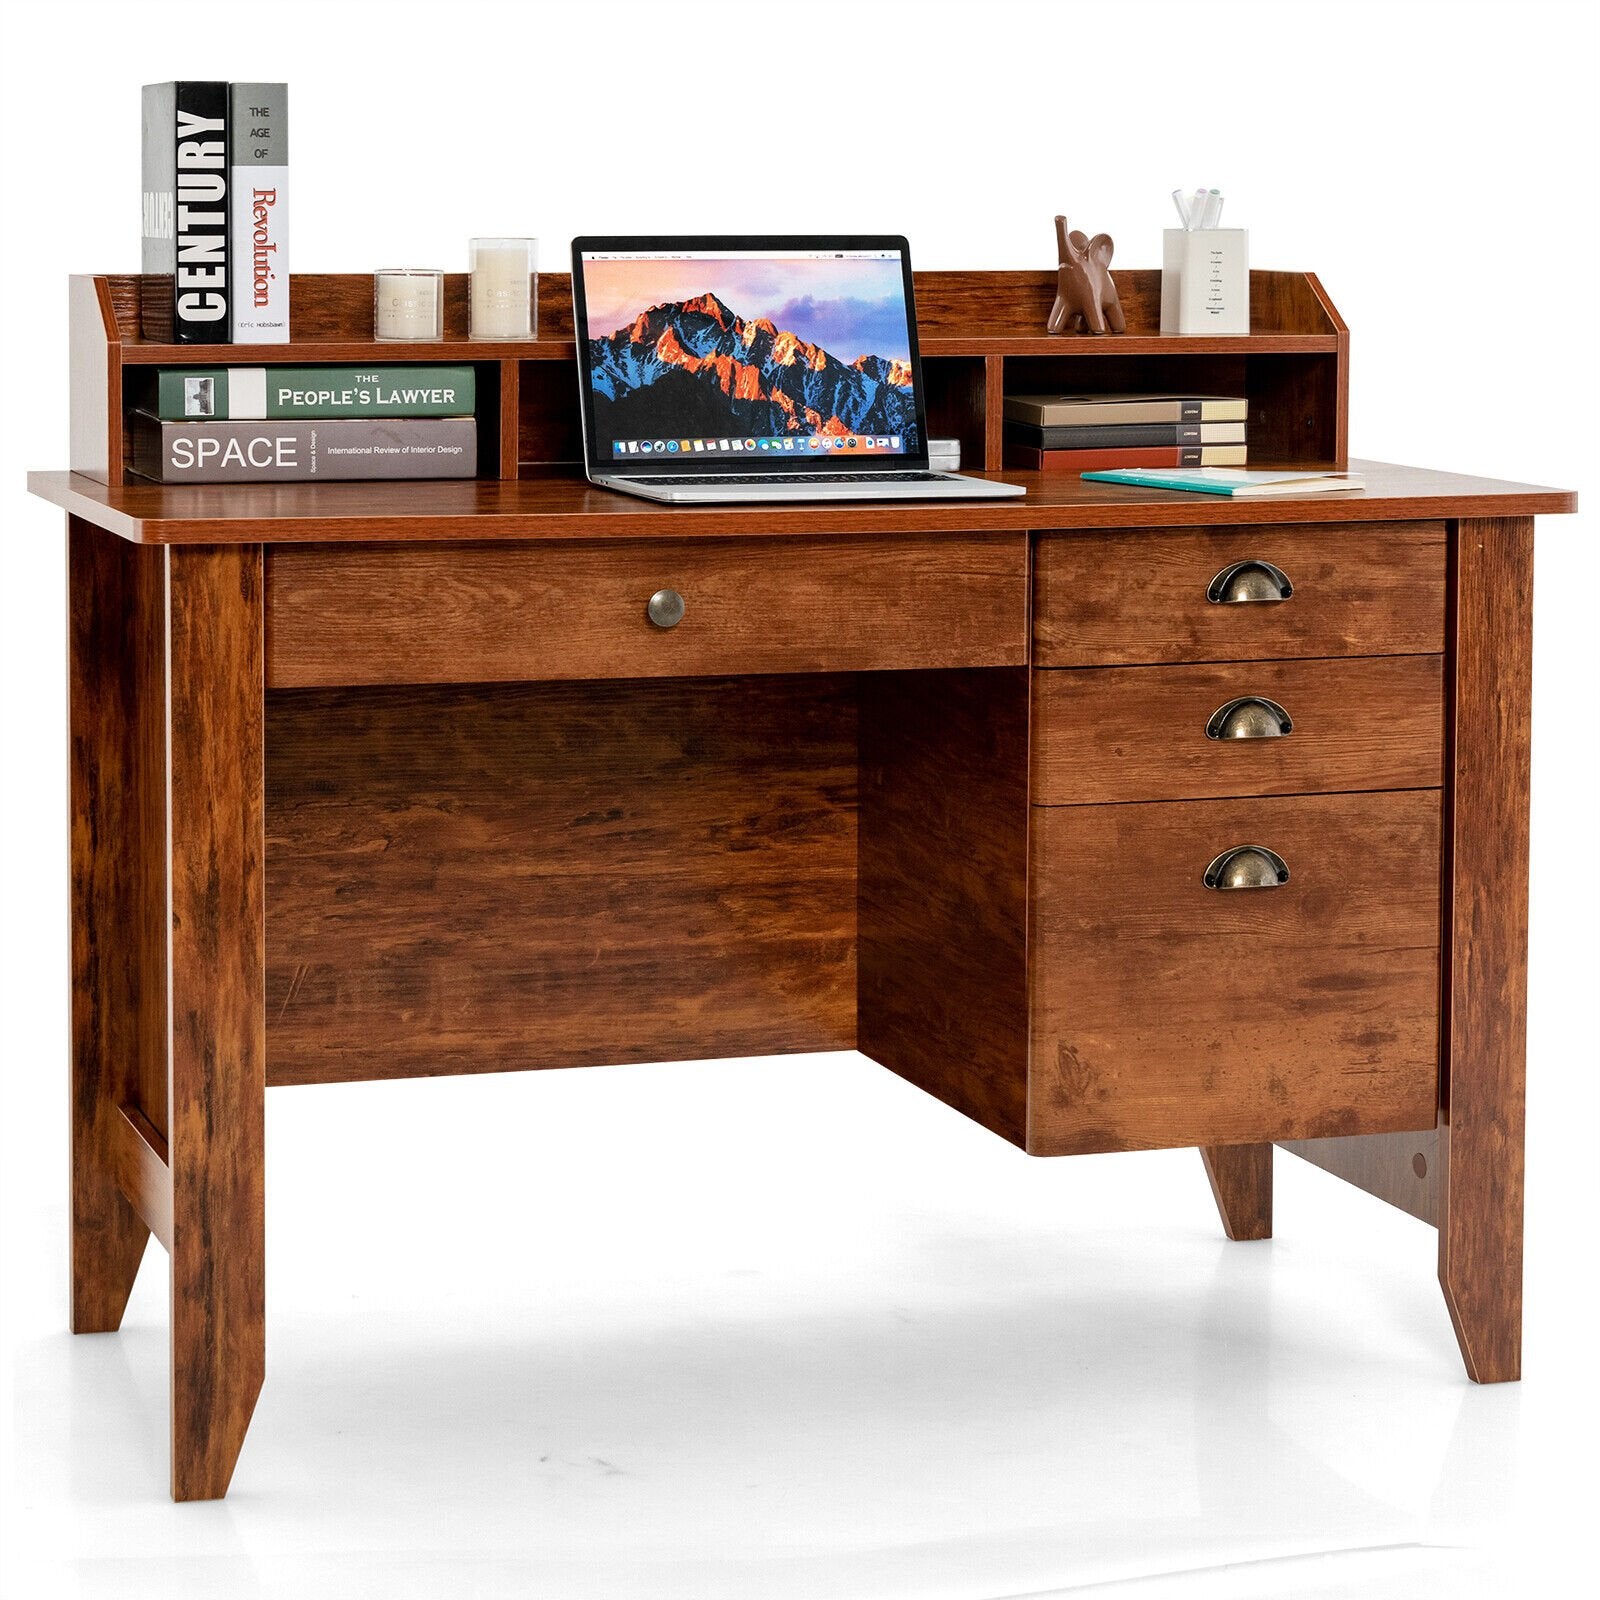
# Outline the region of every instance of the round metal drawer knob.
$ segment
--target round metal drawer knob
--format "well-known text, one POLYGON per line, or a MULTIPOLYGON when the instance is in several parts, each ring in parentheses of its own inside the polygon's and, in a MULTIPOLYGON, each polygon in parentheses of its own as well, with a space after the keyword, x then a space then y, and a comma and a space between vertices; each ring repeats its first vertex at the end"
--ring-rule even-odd
POLYGON ((1293 728, 1292 720, 1284 708, 1276 702, 1264 696, 1246 696, 1229 701, 1214 712, 1207 724, 1207 738, 1214 740, 1244 740, 1283 737, 1291 733, 1293 728))
POLYGON ((1241 845, 1222 852, 1210 863, 1204 875, 1205 886, 1219 890, 1271 889, 1289 881, 1290 872, 1282 857, 1263 846, 1241 845))
POLYGON ((647 615, 651 623, 662 629, 669 629, 678 625, 685 615, 686 603, 682 594, 674 589, 667 588, 656 591, 647 602, 647 615))
POLYGON ((1293 585, 1285 573, 1270 562, 1254 560, 1231 563, 1215 575, 1208 587, 1207 596, 1212 603, 1228 604, 1243 603, 1276 603, 1289 599, 1293 593, 1293 585))

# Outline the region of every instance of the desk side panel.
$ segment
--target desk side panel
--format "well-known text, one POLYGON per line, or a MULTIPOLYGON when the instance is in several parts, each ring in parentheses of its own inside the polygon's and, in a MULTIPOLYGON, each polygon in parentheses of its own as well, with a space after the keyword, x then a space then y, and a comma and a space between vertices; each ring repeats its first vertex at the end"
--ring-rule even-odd
POLYGON ((884 1066, 1016 1144, 1024 1144, 1027 1123, 1028 989, 1029 686, 1027 668, 982 671, 878 674, 863 679, 861 725, 860 910, 860 1049, 884 1066))
POLYGON ((278 692, 268 695, 267 788, 268 1063, 272 1083, 300 1083, 852 1048, 856 1013, 856 708, 851 678, 774 678, 278 692))

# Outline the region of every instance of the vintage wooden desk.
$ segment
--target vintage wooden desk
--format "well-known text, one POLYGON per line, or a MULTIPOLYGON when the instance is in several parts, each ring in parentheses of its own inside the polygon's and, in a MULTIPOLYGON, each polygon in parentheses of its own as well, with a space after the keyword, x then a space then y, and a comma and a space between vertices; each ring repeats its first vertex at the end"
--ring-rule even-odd
MULTIPOLYGON (((264 1372, 262 1099, 267 1085, 855 1047, 1034 1155, 1198 1145, 1230 1238, 1269 1234, 1274 1142, 1437 1224, 1443 1292, 1473 1379, 1519 1375, 1532 517, 1574 508, 1570 493, 1368 463, 1362 496, 1238 503, 1028 475, 1025 501, 683 510, 591 491, 579 473, 568 285, 546 274, 538 343, 476 346, 464 338, 464 283, 450 279, 447 339, 434 346, 373 345, 367 278, 297 278, 294 345, 203 348, 140 342, 136 278, 73 281, 73 470, 30 480, 69 515, 72 853, 72 1327, 115 1330, 151 1232, 171 1254, 172 1493, 181 1500, 225 1493, 264 1372), (380 360, 476 362, 485 460, 478 482, 170 489, 129 480, 123 419, 155 365, 380 360), (688 602, 680 626, 653 627, 646 599, 670 586, 688 602)), ((1154 273, 1120 272, 1126 337, 1042 338, 1053 274, 921 274, 917 295, 934 434, 960 436, 967 461, 998 469, 1006 388, 1246 393, 1253 460, 1345 463, 1347 332, 1310 275, 1255 272, 1249 337, 1160 339, 1154 273)))

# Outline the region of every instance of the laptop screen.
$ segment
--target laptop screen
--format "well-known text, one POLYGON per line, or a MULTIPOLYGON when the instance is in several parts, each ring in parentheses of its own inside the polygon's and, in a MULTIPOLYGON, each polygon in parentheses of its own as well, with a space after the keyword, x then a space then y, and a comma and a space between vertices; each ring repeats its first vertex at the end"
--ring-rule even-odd
POLYGON ((574 240, 574 298, 589 461, 594 468, 616 472, 866 470, 926 462, 926 441, 907 252, 903 238, 864 240, 574 240))

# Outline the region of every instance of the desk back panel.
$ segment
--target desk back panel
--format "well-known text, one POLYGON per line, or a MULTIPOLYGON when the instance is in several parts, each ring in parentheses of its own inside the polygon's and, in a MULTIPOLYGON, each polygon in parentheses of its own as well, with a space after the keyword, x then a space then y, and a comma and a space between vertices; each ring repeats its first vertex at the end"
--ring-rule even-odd
POLYGON ((271 692, 267 710, 267 998, 269 1082, 283 1084, 851 1048, 856 1034, 857 715, 852 677, 780 677, 271 692))

